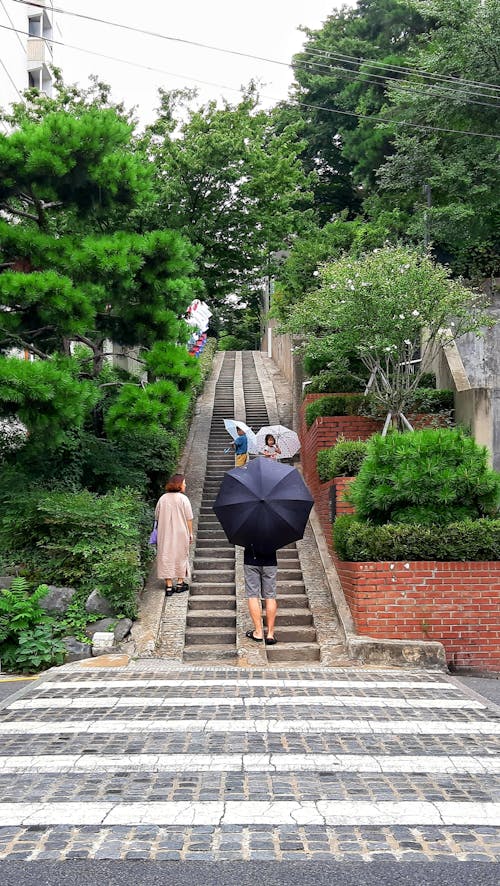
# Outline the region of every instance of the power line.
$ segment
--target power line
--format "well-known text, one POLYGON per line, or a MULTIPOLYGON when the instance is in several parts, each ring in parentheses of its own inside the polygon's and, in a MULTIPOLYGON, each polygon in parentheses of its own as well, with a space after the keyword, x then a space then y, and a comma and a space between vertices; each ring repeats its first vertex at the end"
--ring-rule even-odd
MULTIPOLYGON (((385 125, 404 126, 427 132, 441 132, 449 134, 465 135, 498 140, 500 135, 475 131, 440 127, 386 118, 380 118, 369 115, 298 101, 294 101, 296 106, 314 110, 320 110, 328 113, 368 120, 372 123, 385 125)), ((76 46, 52 39, 49 42, 55 45, 59 45, 82 52, 155 72, 177 77, 183 76, 150 66, 143 65, 139 63, 76 46)), ((220 88, 236 92, 242 91, 222 84, 215 84, 187 76, 183 79, 187 79, 207 85, 215 85, 220 88)), ((273 96, 262 94, 262 97, 275 102, 279 102, 283 100, 273 96)), ((7 30, 17 30, 0 24, 0 28, 7 30)), ((15 0, 15 2, 24 2, 24 0, 15 0)), ((26 35, 24 31, 17 32, 26 35)))
MULTIPOLYGON (((262 61, 287 67, 293 67, 290 63, 233 49, 221 47, 215 45, 167 35, 159 32, 101 18, 82 13, 75 12, 54 6, 52 11, 62 14, 109 26, 155 38, 188 45, 209 50, 262 61)), ((21 5, 45 8, 44 4, 35 2, 31 0, 13 0, 21 5)), ((460 82, 466 82, 475 83, 490 88, 490 84, 485 83, 481 84, 477 81, 469 81, 461 80, 460 82)), ((428 77, 440 76, 426 72, 428 77)), ((350 58, 359 63, 359 59, 350 56, 350 58)), ((327 55, 326 51, 317 50, 327 55)), ((412 72, 408 67, 407 72, 412 72)), ((370 63, 369 59, 364 59, 370 63)))
POLYGON ((420 76, 438 80, 443 80, 451 83, 464 84, 468 86, 486 88, 491 90, 500 91, 500 86, 483 81, 479 81, 428 72, 426 70, 411 66, 401 66, 393 65, 365 57, 347 55, 347 54, 312 48, 303 50, 306 52, 319 55, 324 58, 340 59, 344 62, 352 62, 358 64, 365 63, 371 66, 385 68, 391 71, 413 75, 417 74, 420 76))
MULTIPOLYGON (((386 75, 373 74, 368 77, 364 76, 362 71, 334 65, 323 65, 306 59, 305 64, 292 63, 293 70, 299 70, 310 71, 315 74, 321 75, 323 71, 315 69, 323 69, 327 72, 344 79, 354 81, 363 76, 363 82, 378 87, 389 85, 398 91, 405 92, 418 97, 427 97, 432 96, 431 90, 438 90, 447 95, 443 97, 453 96, 462 101, 463 104, 474 104, 499 110, 500 106, 486 102, 478 101, 474 98, 460 96, 457 91, 437 84, 430 83, 419 86, 397 78, 392 78, 386 75), (377 80, 369 79, 376 76, 377 80)), ((496 96, 484 96, 496 101, 496 96)), ((481 97, 484 93, 472 93, 481 97)))

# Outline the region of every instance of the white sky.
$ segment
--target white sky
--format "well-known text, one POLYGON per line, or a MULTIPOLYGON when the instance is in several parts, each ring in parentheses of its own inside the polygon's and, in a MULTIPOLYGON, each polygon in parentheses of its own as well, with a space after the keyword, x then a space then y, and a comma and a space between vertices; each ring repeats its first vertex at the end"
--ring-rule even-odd
MULTIPOLYGON (((163 70, 170 73, 151 71, 59 46, 55 47, 55 63, 62 68, 65 81, 87 85, 89 74, 94 73, 111 85, 114 100, 124 100, 127 107, 136 106, 141 123, 149 123, 154 116, 158 88, 199 87, 201 101, 223 97, 232 102, 237 101, 239 88, 253 78, 262 81, 263 105, 269 106, 286 97, 293 76, 289 68, 132 33, 125 30, 56 13, 56 23, 61 28, 62 36, 55 31, 55 38, 74 45, 163 70), (209 81, 218 85, 208 86, 188 78, 209 81)), ((141 0, 133 3, 122 0, 54 0, 54 6, 91 16, 154 31, 165 35, 183 38, 275 59, 289 63, 294 53, 300 50, 305 36, 297 30, 300 24, 316 30, 341 3, 336 0, 197 0, 141 0)))

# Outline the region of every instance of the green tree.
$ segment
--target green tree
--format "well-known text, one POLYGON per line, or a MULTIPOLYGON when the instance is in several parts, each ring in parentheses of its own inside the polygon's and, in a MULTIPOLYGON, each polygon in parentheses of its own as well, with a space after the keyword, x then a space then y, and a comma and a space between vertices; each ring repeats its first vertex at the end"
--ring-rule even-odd
POLYGON ((479 333, 482 326, 495 323, 488 314, 484 295, 470 290, 459 281, 452 280, 448 269, 418 251, 403 247, 388 247, 357 258, 347 256, 321 267, 319 288, 295 306, 291 315, 283 325, 288 331, 307 334, 306 354, 311 357, 328 355, 330 368, 340 373, 351 366, 353 356, 361 361, 365 369, 364 382, 370 384, 372 397, 391 415, 394 424, 407 424, 404 416, 426 366, 437 354, 441 346, 448 344, 467 332, 479 333), (415 366, 414 359, 420 354, 423 361, 415 366))
POLYGON ((291 125, 278 132, 269 113, 257 109, 258 99, 252 86, 238 104, 219 107, 214 102, 185 112, 186 120, 180 121, 182 103, 193 99, 194 93, 163 92, 157 120, 148 130, 145 142, 156 172, 156 201, 149 214, 149 223, 156 227, 166 226, 180 231, 201 248, 200 271, 211 308, 223 307, 228 295, 239 295, 245 287, 252 286, 267 272, 270 253, 286 245, 294 233, 306 225, 311 178, 305 175, 298 156, 304 144, 297 138, 297 126, 291 125))
POLYGON ((456 272, 475 278, 495 274, 498 270, 498 234, 500 218, 500 199, 498 185, 498 112, 499 108, 497 86, 500 67, 500 42, 498 28, 500 0, 430 0, 424 3, 411 1, 410 6, 432 16, 436 23, 431 33, 417 43, 412 64, 433 76, 414 73, 404 79, 405 92, 391 88, 389 95, 391 118, 417 124, 417 129, 399 128, 393 136, 394 150, 377 171, 378 180, 386 196, 385 205, 396 202, 413 206, 413 217, 409 226, 409 234, 422 241, 425 229, 437 255, 448 261, 456 272), (421 191, 425 183, 431 188, 432 206, 428 208, 421 191), (484 135, 459 134, 445 130, 477 132, 484 135), (436 127, 442 131, 425 130, 425 126, 436 127), (482 85, 465 82, 478 80, 482 85))
MULTIPOLYGON (((30 430, 29 445, 36 445, 45 424, 63 430, 85 426, 92 411, 91 430, 100 437, 107 425, 109 435, 124 433, 125 426, 103 414, 113 406, 115 414, 122 415, 132 400, 135 404, 134 415, 157 413, 157 429, 178 422, 187 409, 186 382, 198 375, 194 360, 186 353, 187 328, 181 318, 201 282, 194 277, 196 251, 178 231, 163 230, 137 234, 130 217, 152 197, 150 162, 135 146, 132 124, 119 109, 98 106, 106 98, 98 90, 89 97, 63 91, 58 101, 33 98, 15 108, 10 120, 17 125, 9 134, 0 134, 0 303, 0 411, 5 415, 19 414, 30 430), (154 383, 149 390, 137 377, 103 374, 110 341, 123 350, 135 349, 139 367, 151 371, 154 383), (171 360, 164 374, 153 356, 147 362, 144 355, 159 341, 168 342, 171 360), (77 360, 73 355, 75 341, 84 344, 91 359, 77 360), (13 349, 24 350, 37 358, 33 363, 12 358, 13 349), (183 375, 179 388, 174 377, 176 367, 183 375)), ((45 444, 61 442, 55 431, 45 444)))
MULTIPOLYGON (((303 155, 306 170, 314 170, 318 180, 314 187, 315 203, 321 223, 329 222, 340 209, 347 208, 352 212, 358 212, 367 191, 375 185, 374 173, 390 149, 391 133, 373 124, 387 103, 387 71, 384 65, 400 66, 405 65, 414 37, 428 29, 419 8, 425 4, 411 4, 405 0, 360 0, 353 6, 344 6, 331 14, 319 30, 305 29, 306 39, 303 51, 293 57, 296 84, 292 95, 293 99, 302 104, 299 113, 304 123, 303 134, 307 142, 303 155)), ((402 76, 395 71, 390 76, 402 76)))

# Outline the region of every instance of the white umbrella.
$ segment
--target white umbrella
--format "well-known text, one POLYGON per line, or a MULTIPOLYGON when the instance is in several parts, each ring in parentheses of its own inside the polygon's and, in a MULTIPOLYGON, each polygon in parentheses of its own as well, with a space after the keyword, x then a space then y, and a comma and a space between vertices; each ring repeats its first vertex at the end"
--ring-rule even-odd
POLYGON ((248 444, 248 453, 258 453, 258 448, 256 435, 251 428, 242 421, 231 419, 224 419, 224 424, 226 429, 234 441, 238 435, 237 432, 237 428, 243 429, 247 436, 248 444))
POLYGON ((263 426, 257 433, 256 438, 259 452, 262 451, 265 445, 265 439, 267 435, 272 435, 281 451, 277 458, 292 458, 300 449, 300 441, 296 432, 282 425, 275 425, 273 426, 263 426))

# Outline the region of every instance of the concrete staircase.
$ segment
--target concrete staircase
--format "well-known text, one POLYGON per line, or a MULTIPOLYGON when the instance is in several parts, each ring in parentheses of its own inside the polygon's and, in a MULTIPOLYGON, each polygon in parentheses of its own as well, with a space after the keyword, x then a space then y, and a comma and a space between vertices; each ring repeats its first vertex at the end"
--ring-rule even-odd
POLYGON ((236 655, 236 599, 234 546, 230 545, 212 508, 224 474, 234 466, 234 452, 223 454, 230 442, 230 438, 223 425, 223 419, 234 417, 234 396, 233 392, 235 353, 227 352, 224 358, 216 388, 208 451, 208 458, 199 517, 192 580, 189 593, 184 652, 184 661, 219 661, 223 659, 234 659, 236 655))
MULTIPOLYGON (((216 387, 208 450, 208 459, 198 523, 192 580, 189 594, 183 660, 191 662, 214 662, 236 658, 236 608, 235 553, 234 546, 229 543, 212 508, 224 474, 234 466, 234 454, 222 451, 231 443, 222 419, 234 417, 234 387, 235 353, 226 351, 216 387)), ((277 646, 265 648, 269 663, 320 661, 320 650, 306 593, 296 545, 292 544, 278 552, 278 613, 276 625, 277 646)), ((242 352, 243 383, 247 423, 255 430, 268 423, 268 415, 252 352, 242 352)))

